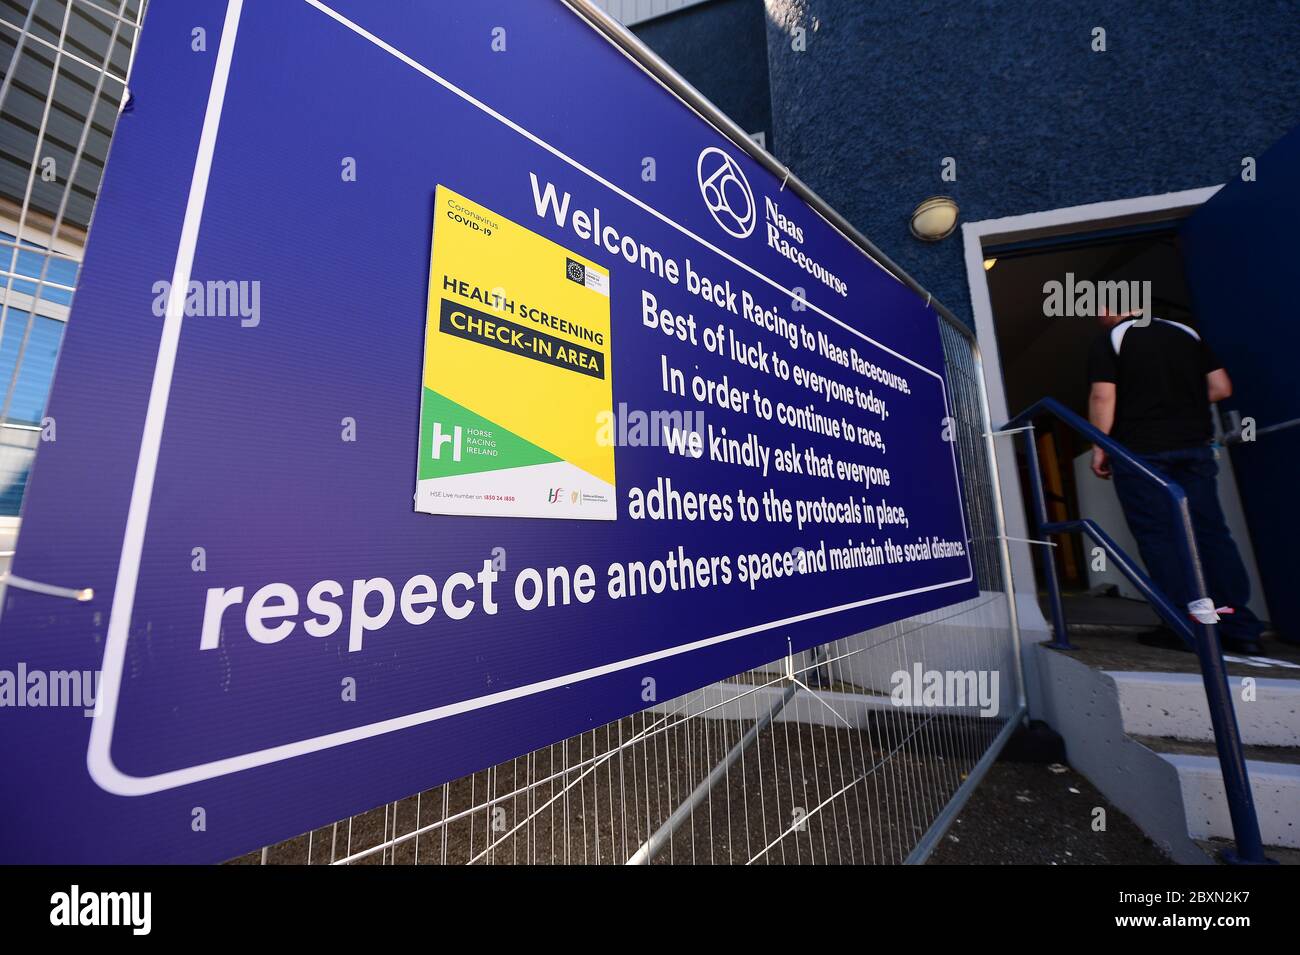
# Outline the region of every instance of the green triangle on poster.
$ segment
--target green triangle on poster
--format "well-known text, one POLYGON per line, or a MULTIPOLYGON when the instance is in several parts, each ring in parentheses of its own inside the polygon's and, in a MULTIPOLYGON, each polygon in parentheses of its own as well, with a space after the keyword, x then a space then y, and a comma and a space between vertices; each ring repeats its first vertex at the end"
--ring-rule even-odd
POLYGON ((562 459, 494 423, 465 407, 426 387, 423 392, 418 472, 418 480, 485 472, 560 461, 562 459), (436 425, 444 438, 451 437, 452 441, 442 440, 438 458, 433 456, 433 438, 436 425), (457 426, 461 429, 460 461, 454 460, 454 437, 457 426))

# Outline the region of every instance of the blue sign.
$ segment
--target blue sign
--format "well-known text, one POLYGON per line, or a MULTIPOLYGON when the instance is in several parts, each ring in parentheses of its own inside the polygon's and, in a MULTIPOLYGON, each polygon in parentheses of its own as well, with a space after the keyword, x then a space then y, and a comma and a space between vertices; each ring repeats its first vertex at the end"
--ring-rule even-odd
MULTIPOLYGON (((94 591, 83 601, 9 588, 0 622, 0 856, 5 861, 219 861, 560 740, 780 656, 975 595, 935 312, 564 3, 157 2, 150 5, 131 79, 132 108, 120 118, 48 411, 57 428, 40 447, 27 493, 14 573, 42 584, 94 591), (452 452, 450 425, 419 442, 423 359, 431 316, 465 354, 564 379, 610 407, 586 421, 546 386, 502 404, 614 448, 606 519, 584 519, 575 490, 543 488, 562 519, 416 512, 417 457, 452 452), (607 296, 608 326, 562 360, 539 362, 528 354, 581 340, 579 322, 526 285, 455 284, 434 266, 454 228, 494 231, 511 224, 558 250, 563 294, 607 296)), ((538 463, 566 455, 522 438, 506 450, 538 463)))

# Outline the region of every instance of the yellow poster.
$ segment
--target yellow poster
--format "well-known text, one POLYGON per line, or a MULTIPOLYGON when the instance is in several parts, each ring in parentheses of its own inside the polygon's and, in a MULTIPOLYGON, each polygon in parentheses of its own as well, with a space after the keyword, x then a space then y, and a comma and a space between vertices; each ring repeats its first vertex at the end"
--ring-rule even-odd
POLYGON ((609 273, 597 264, 439 184, 436 194, 426 326, 415 510, 435 514, 614 520, 617 516, 613 443, 599 438, 599 423, 612 415, 609 273))

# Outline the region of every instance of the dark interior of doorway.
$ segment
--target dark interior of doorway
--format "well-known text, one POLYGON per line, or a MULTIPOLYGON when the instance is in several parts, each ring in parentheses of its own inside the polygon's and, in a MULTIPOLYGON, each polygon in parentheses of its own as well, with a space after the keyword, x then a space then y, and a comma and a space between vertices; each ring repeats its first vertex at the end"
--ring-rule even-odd
MULTIPOLYGON (((1086 365, 1088 349, 1102 329, 1093 317, 1046 317, 1044 284, 1054 281, 1065 283, 1068 272, 1078 281, 1150 281, 1155 316, 1198 327, 1187 288, 1175 222, 1116 234, 1103 232, 985 248, 985 266, 1009 411, 1014 415, 1043 397, 1053 397, 1086 419, 1088 388, 1086 365)), ((1078 519, 1080 515, 1073 460, 1092 447, 1090 442, 1053 419, 1044 418, 1035 431, 1050 516, 1054 520, 1078 519)), ((1063 590, 1079 592, 1089 588, 1083 545, 1078 535, 1055 536, 1053 552, 1063 590)), ((1017 441, 1017 458, 1022 486, 1029 487, 1022 441, 1017 441)), ((1028 526, 1033 527, 1033 516, 1027 513, 1028 526)))

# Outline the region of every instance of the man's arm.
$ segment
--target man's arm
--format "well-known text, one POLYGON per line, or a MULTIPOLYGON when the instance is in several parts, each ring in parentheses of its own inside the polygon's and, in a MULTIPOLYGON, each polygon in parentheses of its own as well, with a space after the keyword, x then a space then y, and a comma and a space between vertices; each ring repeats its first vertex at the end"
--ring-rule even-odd
POLYGON ((1207 383, 1208 399, 1210 403, 1215 403, 1231 396, 1233 390, 1231 380, 1225 369, 1219 368, 1207 374, 1207 383))
MULTIPOLYGON (((1116 383, 1112 382, 1095 381, 1091 385, 1089 400, 1089 420, 1092 425, 1105 434, 1109 434, 1114 423, 1117 395, 1116 383)), ((1105 451, 1099 445, 1094 445, 1091 466, 1093 473, 1100 478, 1108 480, 1111 475, 1111 468, 1105 451)))

